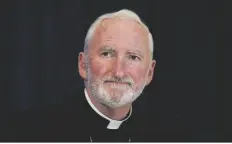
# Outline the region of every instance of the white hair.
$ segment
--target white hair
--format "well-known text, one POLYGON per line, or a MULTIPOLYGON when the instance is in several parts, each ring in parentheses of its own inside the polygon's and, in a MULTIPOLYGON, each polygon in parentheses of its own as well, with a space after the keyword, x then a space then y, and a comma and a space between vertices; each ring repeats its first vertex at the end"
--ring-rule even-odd
POLYGON ((154 52, 153 44, 153 40, 152 35, 149 30, 147 26, 143 23, 137 14, 132 11, 126 9, 122 9, 122 10, 116 12, 104 14, 97 18, 94 22, 90 27, 87 33, 85 40, 84 48, 84 52, 87 52, 88 46, 89 41, 91 40, 98 25, 105 19, 113 18, 117 17, 118 18, 124 18, 133 20, 137 22, 146 30, 147 30, 148 34, 149 44, 149 48, 151 52, 151 58, 153 58, 153 50, 154 52))

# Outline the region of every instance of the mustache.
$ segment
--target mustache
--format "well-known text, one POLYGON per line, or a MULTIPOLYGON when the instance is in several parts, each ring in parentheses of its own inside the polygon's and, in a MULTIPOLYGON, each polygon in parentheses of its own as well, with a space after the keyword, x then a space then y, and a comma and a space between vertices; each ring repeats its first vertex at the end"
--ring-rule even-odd
POLYGON ((104 82, 110 82, 121 83, 125 83, 131 86, 134 82, 132 78, 127 77, 127 78, 112 77, 105 77, 101 80, 104 82))

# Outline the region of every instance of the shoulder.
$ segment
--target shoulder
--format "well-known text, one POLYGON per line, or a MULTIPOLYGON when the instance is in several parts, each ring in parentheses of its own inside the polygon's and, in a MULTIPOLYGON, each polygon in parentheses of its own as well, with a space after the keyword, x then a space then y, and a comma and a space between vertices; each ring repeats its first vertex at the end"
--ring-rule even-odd
POLYGON ((133 108, 133 121, 134 125, 133 125, 135 141, 138 142, 186 142, 191 141, 192 132, 190 126, 189 122, 184 116, 175 114, 164 114, 162 110, 159 110, 159 108, 153 109, 149 109, 145 106, 143 105, 144 103, 136 105, 133 108))

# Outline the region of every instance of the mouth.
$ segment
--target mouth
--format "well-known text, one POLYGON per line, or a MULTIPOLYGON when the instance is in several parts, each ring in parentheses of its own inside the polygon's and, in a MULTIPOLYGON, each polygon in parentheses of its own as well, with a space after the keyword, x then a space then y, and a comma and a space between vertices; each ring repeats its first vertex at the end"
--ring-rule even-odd
POLYGON ((103 82, 106 83, 110 84, 123 85, 131 85, 127 82, 122 82, 108 81, 103 82))

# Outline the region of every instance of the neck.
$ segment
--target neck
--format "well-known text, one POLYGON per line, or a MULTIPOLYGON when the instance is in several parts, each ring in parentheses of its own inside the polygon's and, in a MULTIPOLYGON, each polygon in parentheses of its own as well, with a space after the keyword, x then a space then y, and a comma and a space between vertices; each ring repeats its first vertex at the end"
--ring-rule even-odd
POLYGON ((100 103, 96 98, 92 96, 90 91, 88 88, 86 89, 89 97, 94 106, 102 113, 106 116, 114 120, 120 120, 124 119, 130 110, 131 106, 131 104, 126 105, 122 107, 116 108, 111 108, 107 106, 100 103))

